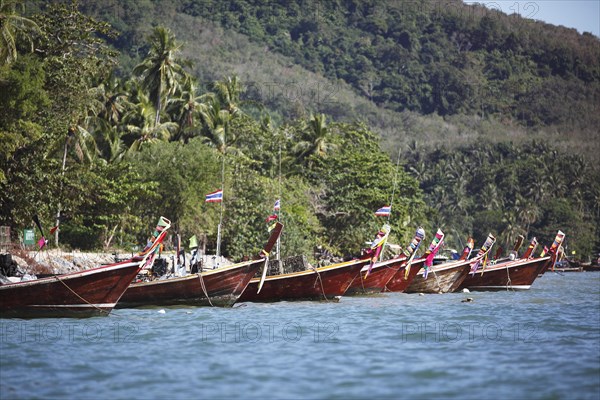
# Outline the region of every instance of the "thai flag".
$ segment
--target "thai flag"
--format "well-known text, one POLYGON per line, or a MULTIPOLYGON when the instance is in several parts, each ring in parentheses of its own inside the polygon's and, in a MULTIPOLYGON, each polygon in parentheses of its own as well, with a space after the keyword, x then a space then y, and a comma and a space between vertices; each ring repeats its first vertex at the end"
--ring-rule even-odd
POLYGON ((223 191, 221 190, 217 190, 217 191, 210 193, 205 196, 205 202, 222 202, 223 196, 223 191))
POLYGON ((274 211, 279 211, 280 209, 280 199, 276 200, 276 201, 274 205, 274 211))
POLYGON ((376 216, 390 216, 391 210, 391 206, 384 206, 377 210, 375 213, 376 216))

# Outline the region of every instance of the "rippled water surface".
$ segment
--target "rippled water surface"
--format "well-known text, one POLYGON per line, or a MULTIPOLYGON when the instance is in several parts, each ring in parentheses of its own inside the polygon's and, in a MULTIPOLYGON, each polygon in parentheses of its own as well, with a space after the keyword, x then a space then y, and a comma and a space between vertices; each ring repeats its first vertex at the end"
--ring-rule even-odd
POLYGON ((547 274, 536 281, 530 291, 432 295, 391 293, 368 297, 342 298, 339 303, 311 302, 237 305, 233 309, 183 308, 116 310, 109 317, 88 319, 0 320, 0 399, 23 398, 172 398, 177 399, 198 398, 417 398, 486 399, 490 398, 567 399, 600 399, 600 273, 547 274), (467 297, 473 298, 473 302, 461 302, 467 297))

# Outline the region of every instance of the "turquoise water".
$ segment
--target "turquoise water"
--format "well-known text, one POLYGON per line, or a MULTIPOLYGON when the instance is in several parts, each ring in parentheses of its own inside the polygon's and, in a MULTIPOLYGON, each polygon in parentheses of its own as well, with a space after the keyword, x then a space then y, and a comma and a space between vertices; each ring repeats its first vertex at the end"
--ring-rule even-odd
POLYGON ((372 297, 343 298, 339 303, 313 303, 238 304, 232 309, 180 308, 117 310, 109 317, 88 319, 0 320, 0 398, 75 398, 79 399, 148 398, 200 399, 211 398, 341 398, 556 399, 600 399, 600 273, 547 274, 536 281, 530 291, 432 295, 391 293, 372 297), (474 302, 462 303, 466 297, 474 298, 474 302))

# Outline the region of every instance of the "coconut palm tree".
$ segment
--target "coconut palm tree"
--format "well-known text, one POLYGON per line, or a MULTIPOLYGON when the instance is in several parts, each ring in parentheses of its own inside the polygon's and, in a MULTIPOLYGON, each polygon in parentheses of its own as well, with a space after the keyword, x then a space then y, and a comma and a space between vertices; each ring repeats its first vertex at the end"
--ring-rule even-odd
POLYGON ((192 76, 187 76, 177 97, 168 100, 167 109, 169 113, 173 116, 173 120, 178 120, 179 128, 173 139, 176 140, 182 140, 186 143, 192 137, 196 135, 195 130, 200 128, 201 119, 200 118, 200 111, 204 97, 197 95, 197 84, 192 76))
POLYGON ((172 122, 160 123, 156 124, 155 115, 155 111, 148 97, 143 92, 139 91, 131 96, 137 99, 138 103, 126 114, 124 115, 123 120, 127 134, 125 137, 129 146, 128 153, 137 151, 146 143, 158 141, 168 141, 171 137, 178 127, 178 124, 172 122))
POLYGON ((503 199, 499 194, 497 186, 492 183, 487 183, 483 188, 479 195, 479 207, 480 207, 486 210, 500 210, 503 206, 503 199))
POLYGON ((326 122, 326 118, 324 114, 318 114, 310 117, 306 128, 302 130, 303 135, 302 139, 294 146, 293 150, 297 155, 297 160, 306 165, 310 169, 313 163, 310 157, 315 156, 321 158, 326 157, 329 152, 337 147, 334 143, 331 142, 332 137, 332 133, 326 122))
POLYGON ((155 117, 154 126, 160 126, 160 114, 166 101, 165 98, 175 93, 179 85, 179 80, 185 74, 182 68, 176 61, 175 55, 181 46, 176 42, 175 37, 169 29, 160 26, 155 28, 149 38, 150 48, 147 58, 135 67, 133 72, 142 79, 142 87, 147 90, 156 112, 155 117))
POLYGON ((238 77, 234 76, 232 77, 228 77, 224 80, 220 81, 215 81, 212 86, 212 90, 220 104, 221 108, 227 110, 232 115, 236 115, 241 111, 239 107, 240 105, 240 96, 242 91, 242 87, 238 77))
POLYGON ((160 141, 168 141, 172 134, 177 129, 178 125, 173 122, 165 122, 155 125, 150 115, 146 114, 147 118, 142 125, 127 125, 126 129, 135 139, 128 150, 129 153, 139 151, 144 144, 160 141))
POLYGON ((17 37, 23 38, 28 41, 32 52, 33 50, 33 41, 30 34, 36 32, 40 32, 39 26, 33 21, 17 14, 17 8, 23 9, 24 5, 22 0, 0 0, 0 66, 9 64, 13 62, 17 59, 17 37))
POLYGON ((230 129, 230 125, 233 115, 226 109, 221 109, 221 104, 213 95, 205 97, 205 102, 200 105, 199 112, 203 125, 204 135, 206 138, 207 143, 217 148, 220 153, 225 154, 229 146, 233 145, 236 139, 235 134, 230 129))

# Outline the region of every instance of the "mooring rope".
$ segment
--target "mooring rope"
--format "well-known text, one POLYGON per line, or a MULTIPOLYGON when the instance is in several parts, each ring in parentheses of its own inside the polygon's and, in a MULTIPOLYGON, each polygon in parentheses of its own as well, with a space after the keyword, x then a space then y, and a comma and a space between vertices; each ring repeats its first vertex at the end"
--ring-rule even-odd
POLYGON ((364 280, 362 274, 359 270, 359 275, 361 279, 361 285, 363 292, 363 294, 366 294, 366 291, 364 286, 364 282, 365 278, 364 280))
POLYGON ((325 301, 329 301, 325 293, 324 288, 321 277, 319 272, 315 267, 311 266, 312 269, 316 272, 318 281, 320 282, 320 285, 323 296, 325 300, 325 301))
POLYGON ((202 274, 201 270, 197 275, 198 275, 201 285, 203 292, 207 299, 211 307, 215 307, 214 306, 211 301, 206 289, 202 274))
POLYGON ((107 311, 101 308, 96 306, 96 305, 89 302, 85 299, 82 297, 72 289, 62 280, 56 275, 54 275, 54 279, 55 278, 60 282, 70 291, 77 297, 85 303, 108 315, 110 314, 110 311, 107 311))
POLYGON ((509 267, 508 263, 506 266, 507 276, 507 292, 509 289, 510 286, 510 290, 514 290, 512 287, 512 283, 509 272, 509 267))
POLYGON ((432 267, 432 271, 437 283, 439 290, 440 293, 444 293, 443 289, 442 289, 441 285, 434 268, 433 269, 433 265, 432 267))

